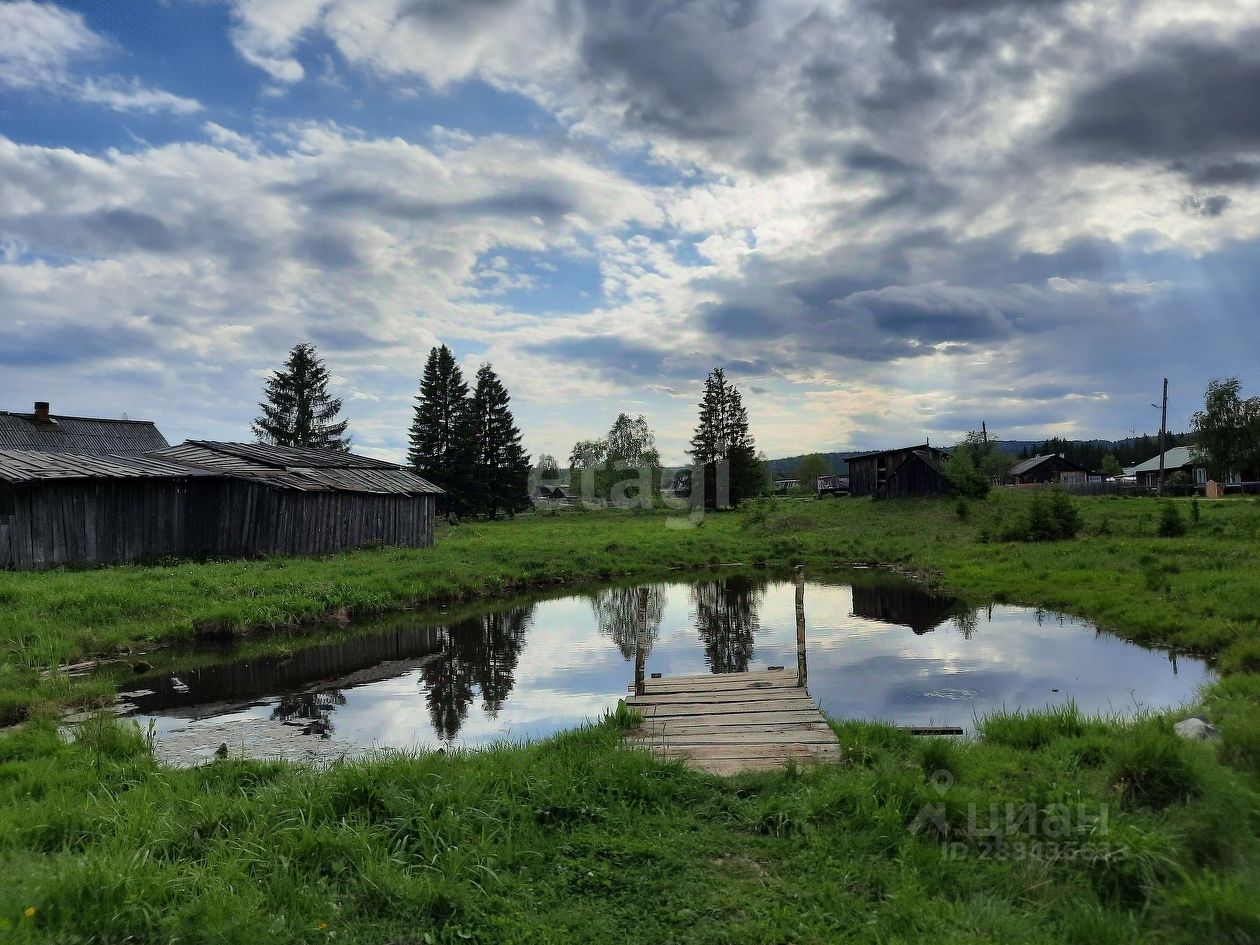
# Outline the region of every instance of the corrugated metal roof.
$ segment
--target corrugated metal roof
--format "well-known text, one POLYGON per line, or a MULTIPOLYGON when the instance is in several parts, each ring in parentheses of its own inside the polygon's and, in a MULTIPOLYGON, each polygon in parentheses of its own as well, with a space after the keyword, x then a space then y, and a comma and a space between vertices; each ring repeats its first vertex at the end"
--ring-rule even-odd
POLYGON ((1046 454, 1044 455, 1037 455, 1021 461, 1012 466, 1010 470, 1010 475, 1014 476, 1019 475, 1032 469, 1049 459, 1056 454, 1046 454))
POLYGON ((185 478, 191 476, 212 474, 148 457, 114 455, 106 456, 23 450, 0 450, 0 479, 13 483, 59 480, 138 478, 185 478))
POLYGON ((169 446, 167 441, 152 422, 52 415, 50 424, 37 422, 34 414, 0 411, 0 450, 20 450, 67 454, 100 455, 117 455, 140 454, 169 446))
MULTIPOLYGON (((1188 466, 1203 461, 1194 455, 1193 447, 1180 446, 1167 450, 1164 454, 1164 465, 1166 471, 1188 466)), ((1159 472, 1160 458, 1158 454, 1156 456, 1132 468, 1134 474, 1146 472, 1159 472)))
POLYGON ((340 491, 398 495, 439 494, 443 491, 426 480, 395 464, 343 452, 273 447, 254 444, 220 443, 212 441, 190 441, 158 451, 151 455, 165 461, 181 463, 235 477, 265 481, 278 487, 306 491, 340 491))

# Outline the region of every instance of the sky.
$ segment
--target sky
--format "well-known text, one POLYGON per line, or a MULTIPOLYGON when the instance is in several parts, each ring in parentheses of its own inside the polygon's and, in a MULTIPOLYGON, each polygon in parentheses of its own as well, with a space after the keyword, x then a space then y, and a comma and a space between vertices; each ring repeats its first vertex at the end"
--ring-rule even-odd
POLYGON ((667 462, 683 462, 704 375, 721 365, 743 392, 757 445, 770 456, 953 441, 982 422, 1004 438, 1117 437, 1157 430, 1161 378, 1170 378, 1169 427, 1185 429, 1210 377, 1240 375, 1246 394, 1260 389, 1260 0, 109 0, 0 0, 0 410, 50 400, 54 413, 154 419, 168 438, 248 439, 264 379, 297 341, 312 341, 328 364, 358 452, 401 459, 423 362, 433 344, 449 344, 468 376, 488 360, 506 382, 527 450, 566 458, 573 443, 605 432, 619 412, 646 414, 667 462))

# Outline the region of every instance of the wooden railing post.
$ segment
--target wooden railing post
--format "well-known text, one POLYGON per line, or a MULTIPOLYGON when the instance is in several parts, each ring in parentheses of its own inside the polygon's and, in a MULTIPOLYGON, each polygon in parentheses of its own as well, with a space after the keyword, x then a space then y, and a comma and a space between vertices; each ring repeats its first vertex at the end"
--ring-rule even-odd
POLYGON ((645 692, 645 666, 648 641, 648 612, 649 590, 646 586, 639 589, 638 612, 638 628, 636 646, 634 687, 636 696, 643 696, 645 692))
POLYGON ((795 601, 796 623, 798 675, 798 686, 804 688, 807 684, 806 637, 806 629, 804 603, 804 578, 803 567, 797 567, 795 575, 795 601))

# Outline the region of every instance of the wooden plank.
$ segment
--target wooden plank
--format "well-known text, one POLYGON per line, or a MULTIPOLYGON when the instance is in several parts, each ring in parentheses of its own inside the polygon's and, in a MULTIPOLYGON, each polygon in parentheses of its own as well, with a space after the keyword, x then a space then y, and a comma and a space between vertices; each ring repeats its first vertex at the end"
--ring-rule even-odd
MULTIPOLYGON (((680 680, 676 677, 670 677, 645 680, 645 694, 664 694, 680 692, 701 692, 742 689, 798 688, 796 672, 775 671, 762 673, 733 673, 715 674, 692 681, 680 680), (750 679, 741 679, 745 676, 754 677, 750 679)), ((633 684, 627 686, 628 691, 633 691, 633 684)))
POLYGON ((785 701, 799 701, 812 704, 812 700, 804 689, 792 688, 742 689, 728 689, 688 692, 670 692, 628 697, 625 701, 629 706, 648 705, 667 706, 673 704, 702 704, 707 703, 718 704, 734 702, 785 701))
POLYGON ((709 761, 782 760, 803 757, 818 760, 838 760, 840 756, 839 744, 825 745, 798 743, 781 743, 754 745, 714 745, 653 748, 653 753, 665 757, 683 757, 698 762, 709 761))
POLYGON ((648 683, 665 684, 702 684, 708 682, 725 681, 743 679, 753 681, 763 678, 771 679, 780 677, 790 679, 795 679, 795 672, 780 668, 769 670, 757 670, 740 673, 736 672, 728 673, 715 673, 711 672, 650 678, 648 683))
POLYGON ((660 720, 649 720, 637 728, 626 733, 626 737, 651 737, 670 734, 690 734, 714 732, 728 732, 742 730, 771 732, 818 731, 830 733, 834 730, 825 722, 817 721, 818 712, 802 713, 789 718, 787 713, 768 716, 764 714, 685 718, 672 718, 660 720))
POLYGON ((669 733, 650 736, 626 738, 627 743, 641 746, 666 748, 683 747, 724 747, 739 748, 768 745, 776 746, 801 744, 810 745, 835 745, 835 736, 833 732, 808 730, 770 732, 753 729, 721 730, 708 733, 669 733))
POLYGON ((817 714, 817 710, 810 699, 794 699, 792 700, 731 702, 725 703, 677 703, 666 705, 638 705, 632 707, 646 718, 717 716, 740 713, 779 714, 783 713, 812 712, 817 714))

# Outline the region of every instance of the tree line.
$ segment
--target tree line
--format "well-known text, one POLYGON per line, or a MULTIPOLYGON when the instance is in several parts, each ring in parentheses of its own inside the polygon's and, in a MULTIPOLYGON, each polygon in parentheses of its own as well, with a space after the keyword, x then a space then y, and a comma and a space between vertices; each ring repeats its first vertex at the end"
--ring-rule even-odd
MULTIPOLYGON (((527 491, 530 461, 522 446, 520 432, 510 408, 510 395, 489 363, 480 366, 471 389, 448 346, 440 344, 429 352, 416 400, 409 435, 408 463, 417 474, 445 490, 439 506, 449 515, 509 515, 531 506, 527 491)), ((260 442, 285 447, 348 450, 351 442, 346 433, 348 421, 340 418, 343 402, 328 392, 329 372, 313 345, 305 342, 294 345, 284 365, 265 381, 261 412, 251 427, 260 442)))

